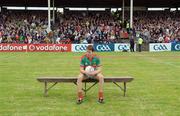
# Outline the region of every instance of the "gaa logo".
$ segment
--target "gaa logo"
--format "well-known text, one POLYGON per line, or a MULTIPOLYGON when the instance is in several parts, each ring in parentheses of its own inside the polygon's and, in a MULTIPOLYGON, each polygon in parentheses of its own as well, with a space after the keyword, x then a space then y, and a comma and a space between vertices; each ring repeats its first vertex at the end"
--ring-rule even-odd
POLYGON ((97 45, 96 48, 97 51, 112 51, 110 47, 111 46, 105 45, 97 45))
POLYGON ((118 50, 122 51, 125 50, 129 50, 129 46, 127 45, 119 45, 118 48, 118 50))
POLYGON ((176 44, 175 46, 175 50, 180 51, 180 44, 176 44))
POLYGON ((76 45, 75 48, 76 51, 82 51, 80 52, 86 51, 88 45, 76 45))
POLYGON ((154 47, 154 50, 159 51, 163 51, 168 50, 167 46, 165 45, 154 45, 153 49, 154 47))

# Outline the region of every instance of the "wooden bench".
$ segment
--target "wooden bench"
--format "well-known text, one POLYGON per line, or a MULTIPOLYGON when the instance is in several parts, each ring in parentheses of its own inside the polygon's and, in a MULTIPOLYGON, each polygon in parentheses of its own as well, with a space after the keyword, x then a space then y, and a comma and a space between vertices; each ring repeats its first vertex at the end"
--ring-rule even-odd
MULTIPOLYGON (((43 82, 44 84, 44 96, 47 96, 49 90, 58 83, 75 83, 73 84, 77 85, 77 78, 71 77, 40 77, 36 79, 40 82, 43 82), (49 87, 48 88, 48 83, 54 83, 49 87)), ((129 82, 130 82, 134 79, 131 77, 107 77, 109 78, 104 78, 104 82, 108 82, 109 83, 111 82, 118 86, 124 93, 124 97, 126 94, 126 83, 129 82), (124 87, 122 87, 117 83, 123 83, 124 87)), ((98 83, 98 80, 92 79, 88 79, 83 81, 85 83, 84 86, 83 90, 85 93, 86 96, 86 92, 90 90, 92 87, 98 83), (93 83, 95 84, 91 85, 88 89, 86 84, 89 83, 93 83)))

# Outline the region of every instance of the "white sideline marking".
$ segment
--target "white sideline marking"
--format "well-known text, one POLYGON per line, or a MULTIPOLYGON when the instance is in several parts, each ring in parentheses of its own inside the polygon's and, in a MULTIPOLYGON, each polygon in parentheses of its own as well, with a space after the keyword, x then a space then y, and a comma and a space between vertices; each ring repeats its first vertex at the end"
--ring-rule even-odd
POLYGON ((165 62, 159 59, 153 57, 149 57, 145 55, 141 54, 139 54, 137 55, 143 56, 143 57, 152 61, 156 61, 154 62, 159 63, 172 66, 180 68, 180 66, 170 62, 165 61, 167 62, 165 62))

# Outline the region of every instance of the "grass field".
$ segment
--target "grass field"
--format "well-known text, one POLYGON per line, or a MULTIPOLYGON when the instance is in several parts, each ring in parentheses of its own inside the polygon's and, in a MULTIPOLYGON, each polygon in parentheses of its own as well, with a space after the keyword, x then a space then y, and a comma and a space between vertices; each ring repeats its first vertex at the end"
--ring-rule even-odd
POLYGON ((98 53, 102 60, 103 70, 105 76, 132 76, 136 79, 127 85, 127 96, 123 98, 123 92, 113 84, 109 83, 104 85, 105 104, 99 104, 97 101, 98 86, 96 86, 88 92, 84 103, 80 105, 76 105, 76 86, 73 84, 58 84, 50 91, 48 97, 43 97, 43 83, 37 82, 36 78, 40 76, 76 76, 79 72, 79 60, 82 53, 0 53, 0 116, 66 116, 70 115, 75 116, 144 116, 176 116, 180 115, 180 52, 170 52, 154 53, 145 52, 141 53, 98 53))

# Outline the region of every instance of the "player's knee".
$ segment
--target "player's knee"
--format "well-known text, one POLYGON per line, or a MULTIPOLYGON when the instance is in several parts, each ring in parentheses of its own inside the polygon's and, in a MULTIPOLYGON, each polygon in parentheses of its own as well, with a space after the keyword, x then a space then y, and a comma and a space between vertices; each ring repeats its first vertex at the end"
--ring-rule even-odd
POLYGON ((80 78, 77 79, 77 84, 78 84, 82 83, 82 79, 80 78))
POLYGON ((77 83, 81 83, 83 80, 83 79, 82 75, 79 75, 77 79, 77 83))
POLYGON ((104 77, 101 73, 97 75, 99 76, 98 77, 101 79, 105 78, 104 77))
POLYGON ((100 77, 99 80, 100 83, 104 83, 104 78, 102 77, 100 77))
POLYGON ((99 82, 104 82, 104 76, 102 75, 98 75, 99 82))

